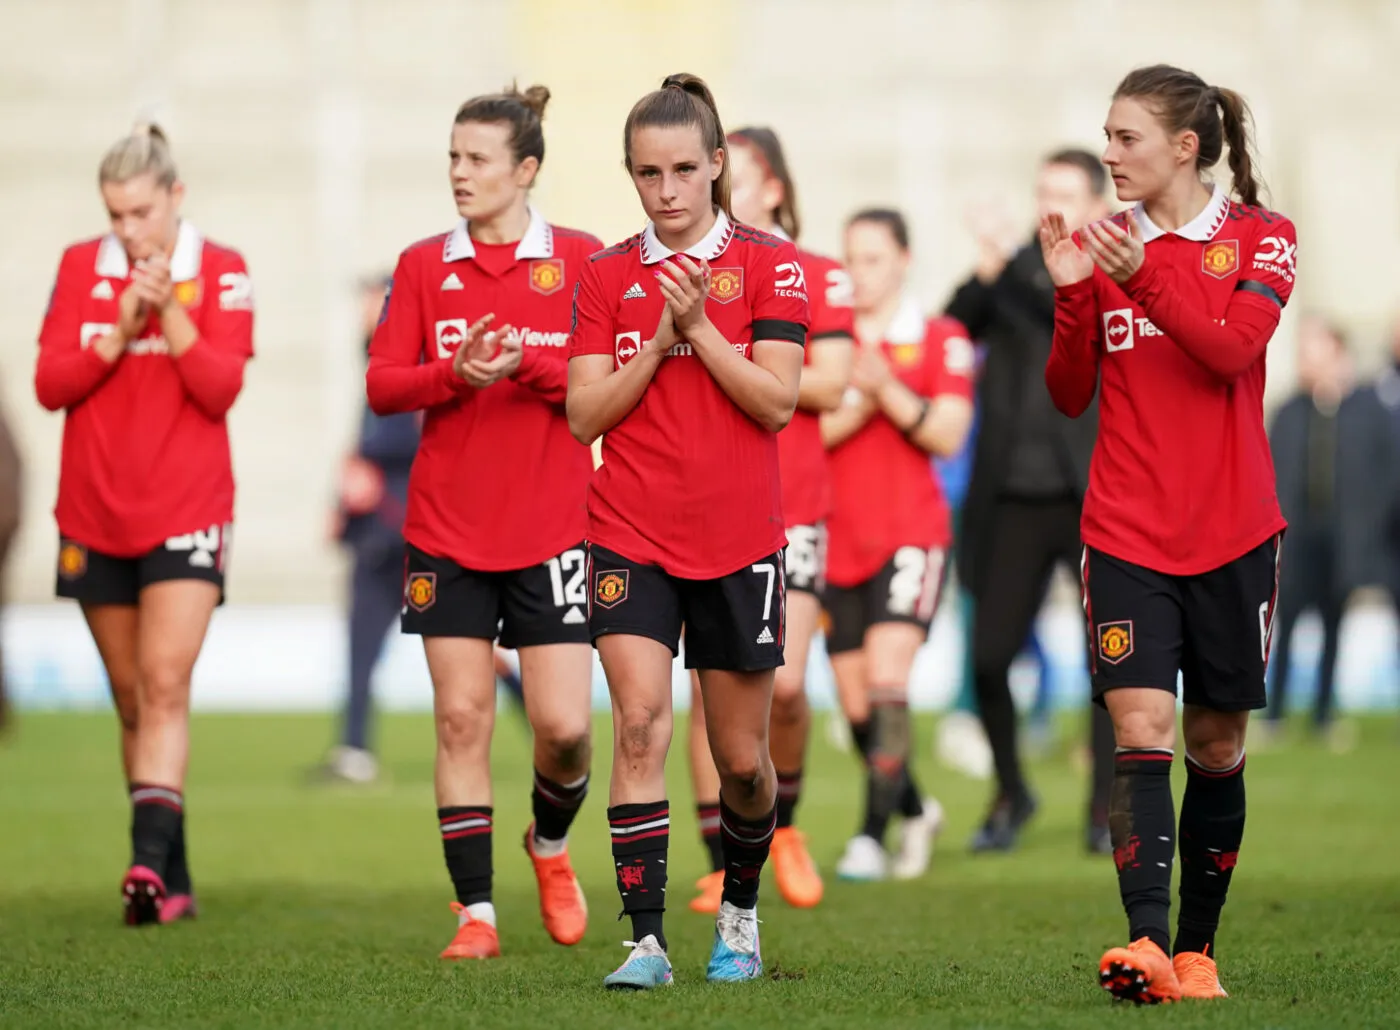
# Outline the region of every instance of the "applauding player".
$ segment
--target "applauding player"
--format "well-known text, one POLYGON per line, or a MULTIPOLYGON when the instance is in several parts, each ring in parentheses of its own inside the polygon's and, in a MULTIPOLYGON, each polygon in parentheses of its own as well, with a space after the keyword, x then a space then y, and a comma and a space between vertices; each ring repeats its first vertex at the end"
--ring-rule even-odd
POLYGON ((908 769, 911 753, 908 682, 915 656, 925 640, 937 605, 951 533, 949 509, 931 465, 930 455, 947 457, 960 451, 971 423, 974 353, 960 323, 948 318, 926 319, 915 301, 903 294, 909 259, 908 231, 903 217, 895 211, 875 210, 858 213, 846 227, 846 263, 852 279, 858 349, 852 388, 839 409, 821 415, 823 436, 829 448, 834 489, 825 602, 830 621, 827 645, 841 700, 866 763, 868 779, 864 824, 836 866, 839 877, 864 881, 918 877, 927 869, 933 836, 942 818, 937 802, 922 803, 908 769), (892 869, 883 842, 889 821, 897 812, 905 817, 901 847, 892 869))
POLYGON ((442 958, 487 958, 500 955, 492 895, 492 790, 489 761, 496 693, 493 642, 518 649, 528 717, 535 731, 533 817, 524 845, 534 865, 545 927, 558 943, 575 944, 586 931, 586 907, 566 850, 566 834, 587 791, 590 756, 590 658, 583 544, 589 451, 571 438, 563 410, 567 372, 565 353, 575 278, 600 241, 590 235, 549 225, 527 202, 545 152, 540 119, 549 93, 537 86, 469 100, 457 113, 451 136, 450 179, 461 220, 453 231, 415 244, 401 255, 384 314, 372 342, 366 390, 376 414, 426 410, 421 442, 411 473, 404 536, 407 548, 402 631, 422 636, 435 696, 437 813, 447 866, 457 895, 458 931, 442 958))
POLYGON ((796 408, 809 313, 801 264, 793 244, 730 220, 728 148, 709 89, 693 75, 674 75, 633 107, 624 130, 626 164, 650 222, 643 232, 593 257, 583 272, 576 297, 568 399, 569 421, 578 439, 590 443, 603 434, 603 461, 589 488, 590 629, 612 692, 615 745, 609 815, 618 888, 636 938, 627 961, 604 981, 609 987, 643 989, 671 982, 663 925, 669 829, 664 767, 672 729, 671 668, 684 625, 686 665, 698 671, 711 752, 718 768, 724 883, 708 977, 716 981, 750 980, 762 975, 756 904, 760 875, 776 826, 776 782, 767 739, 775 669, 783 663, 785 637, 784 538, 776 440, 796 408))
POLYGON ((1057 290, 1056 331, 1045 379, 1058 409, 1072 417, 1083 413, 1098 386, 1100 423, 1082 519, 1084 607, 1091 641, 1095 695, 1113 717, 1117 748, 1109 827, 1132 943, 1102 956, 1099 982, 1116 997, 1144 1003, 1223 996, 1215 963, 1215 936, 1245 825, 1244 744, 1249 709, 1265 707, 1265 671, 1276 595, 1279 540, 1283 527, 1262 415, 1266 348, 1294 285, 1296 236, 1289 219, 1261 207, 1251 162, 1247 107, 1240 96, 1173 67, 1156 66, 1133 71, 1118 85, 1106 124, 1106 162, 1121 200, 1138 201, 1127 215, 1088 226, 1075 240, 1057 214, 1042 220, 1041 243, 1057 290), (1169 776, 1175 754, 1177 673, 1182 674, 1187 785, 1177 825, 1169 776), (1172 860, 1179 852, 1182 864, 1178 931, 1173 948, 1168 922, 1172 860), (1201 181, 1228 145, 1236 204, 1224 188, 1201 181))
MULTIPOLYGON (((823 894, 823 882, 806 848, 805 837, 792 824, 802 785, 802 770, 811 720, 805 688, 806 661, 820 616, 819 594, 825 566, 825 520, 831 505, 831 486, 818 415, 839 405, 849 379, 852 354, 852 317, 849 280, 838 262, 800 250, 801 275, 808 285, 812 323, 801 376, 797 412, 778 438, 786 535, 787 632, 784 665, 776 671, 769 740, 777 778, 777 826, 772 845, 772 859, 779 892, 788 903, 801 908, 816 906, 823 894)), ((795 240, 800 230, 796 194, 777 135, 767 128, 744 128, 728 135, 733 213, 737 220, 784 239, 795 240)), ((699 882, 702 893, 690 903, 691 910, 714 913, 719 909, 723 880, 723 861, 718 822, 719 780, 710 754, 697 677, 693 673, 690 742, 691 769, 703 835, 714 871, 699 882)))
POLYGON ((122 757, 132 805, 132 861, 123 888, 127 924, 166 922, 195 914, 185 843, 183 790, 189 751, 188 718, 191 675, 214 609, 222 602, 226 555, 233 512, 234 484, 225 416, 242 388, 244 366, 252 354, 252 291, 240 254, 207 240, 179 214, 184 194, 165 136, 147 125, 112 146, 100 165, 99 182, 112 233, 72 246, 64 253, 41 334, 35 389, 43 407, 66 412, 56 512, 60 536, 57 594, 79 601, 107 673, 122 728, 122 757))

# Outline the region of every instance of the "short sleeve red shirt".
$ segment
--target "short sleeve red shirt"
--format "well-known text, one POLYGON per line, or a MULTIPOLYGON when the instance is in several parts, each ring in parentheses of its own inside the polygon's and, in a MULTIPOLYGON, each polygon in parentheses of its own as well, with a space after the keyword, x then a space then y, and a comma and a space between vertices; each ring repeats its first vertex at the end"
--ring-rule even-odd
POLYGON ((233 518, 234 480, 225 414, 240 390, 244 365, 253 354, 253 293, 245 262, 238 252, 207 240, 189 222, 181 222, 171 261, 174 294, 199 332, 194 344, 177 359, 171 355, 156 313, 113 365, 108 365, 90 346, 113 331, 119 319, 119 298, 131 281, 130 261, 115 235, 75 244, 64 253, 40 335, 35 384, 40 401, 47 407, 66 410, 56 514, 59 532, 99 552, 118 557, 140 556, 173 537, 228 524, 233 518))
MULTIPOLYGON (((635 561, 657 565, 675 577, 702 580, 723 577, 785 546, 777 437, 747 416, 720 388, 688 342, 681 341, 662 362, 636 407, 602 437, 602 464, 595 472, 588 492, 589 540, 635 561)), ((709 262, 713 273, 707 308, 708 318, 731 345, 751 361, 756 340, 804 343, 810 316, 802 266, 793 244, 729 220, 722 212, 710 233, 686 253, 709 262)), ((570 355, 610 354, 616 370, 632 359, 656 330, 665 302, 655 282, 655 266, 672 255, 649 225, 645 231, 594 256, 582 274, 576 298, 570 355)))
POLYGON ((508 571, 538 564, 583 540, 586 528, 585 493, 591 466, 590 451, 571 436, 564 411, 567 377, 567 344, 574 286, 589 256, 603 246, 595 236, 551 225, 533 210, 527 232, 514 247, 477 247, 464 220, 451 232, 416 243, 401 254, 383 316, 371 342, 367 389, 371 406, 378 414, 426 410, 421 439, 411 473, 404 536, 409 543, 427 553, 478 571, 508 571), (516 375, 478 391, 452 374, 452 360, 470 325, 493 312, 495 328, 509 325, 521 337, 523 357, 516 375))
MULTIPOLYGON (((822 441, 818 413, 798 408, 788 426, 778 436, 784 514, 788 526, 814 525, 826 519, 831 509, 832 495, 827 453, 822 441)), ((811 323, 805 360, 810 361, 813 344, 831 338, 852 339, 854 330, 849 276, 837 261, 805 251, 798 251, 809 295, 811 323)))
MULTIPOLYGON (((829 523, 827 582, 840 587, 855 586, 873 577, 903 546, 924 548, 947 547, 951 540, 950 510, 927 453, 905 437, 888 418, 878 411, 864 426, 830 452, 834 504, 829 523)), ((974 385, 975 355, 962 324, 945 316, 927 320, 912 301, 899 311, 880 347, 896 378, 917 394, 930 400, 949 395, 971 400, 974 385)))

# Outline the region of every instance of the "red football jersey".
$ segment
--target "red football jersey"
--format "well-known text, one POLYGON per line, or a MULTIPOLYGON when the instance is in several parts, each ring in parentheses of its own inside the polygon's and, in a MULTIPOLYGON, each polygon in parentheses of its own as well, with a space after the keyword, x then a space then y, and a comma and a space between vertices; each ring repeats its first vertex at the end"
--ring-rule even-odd
MULTIPOLYGON (((603 436, 602 463, 589 486, 589 540, 637 562, 655 564, 676 577, 701 580, 722 577, 782 548, 785 542, 778 463, 777 437, 750 418, 722 391, 687 341, 678 343, 662 363, 634 409, 603 436)), ((721 212, 712 231, 686 254, 710 262, 713 274, 706 314, 725 339, 751 361, 754 341, 781 340, 804 343, 810 316, 798 253, 792 244, 730 220, 721 212)), ((655 265, 672 256, 649 224, 645 231, 593 257, 580 279, 570 355, 609 354, 618 368, 635 356, 656 330, 665 302, 655 282, 655 265)))
POLYGON ((500 267, 479 262, 465 220, 450 233, 420 241, 401 254, 380 324, 373 335, 367 378, 368 402, 378 415, 426 409, 419 449, 411 471, 404 539, 420 550, 477 571, 511 571, 538 564, 583 540, 586 528, 584 497, 591 466, 589 450, 571 437, 564 411, 567 371, 566 347, 575 282, 589 255, 601 249, 601 241, 589 234, 552 226, 532 209, 530 225, 515 249, 515 260, 500 267), (452 360, 470 325, 490 312, 497 327, 511 325, 523 338, 523 359, 515 377, 478 391, 452 374, 452 360))
POLYGON ((39 403, 51 410, 66 409, 56 515, 59 531, 98 552, 118 557, 138 557, 173 537, 232 522, 235 488, 225 416, 241 389, 245 362, 252 356, 253 298, 245 263, 239 253, 204 239, 190 222, 181 222, 170 264, 175 293, 200 333, 194 344, 178 359, 171 357, 157 316, 153 313, 143 334, 111 365, 89 347, 112 331, 119 319, 119 298, 130 282, 129 260, 118 238, 110 235, 76 244, 65 250, 40 336, 35 382, 39 403))
MULTIPOLYGON (((864 426, 830 451, 834 504, 829 520, 827 581, 836 586, 855 586, 873 577, 902 547, 946 547, 951 539, 950 511, 928 453, 911 441, 879 410, 864 426)), ((927 320, 912 299, 899 310, 879 348, 897 378, 917 394, 930 400, 947 394, 971 400, 974 386, 975 355, 962 324, 945 316, 927 320)))
MULTIPOLYGON (((787 526, 814 525, 823 521, 830 513, 832 498, 829 466, 821 435, 819 413, 798 408, 788 426, 778 436, 784 514, 787 526)), ((833 337, 852 339, 854 335, 850 280, 842 266, 834 260, 799 250, 799 258, 807 284, 811 319, 809 344, 833 337)), ((810 361, 810 345, 804 355, 804 363, 810 361)))
POLYGON ((1264 422, 1265 350, 1293 287, 1297 241, 1293 224, 1281 215, 1255 207, 1233 204, 1218 186, 1209 204, 1194 220, 1173 233, 1155 227, 1140 205, 1126 217, 1136 218, 1145 242, 1145 264, 1121 287, 1096 268, 1092 278, 1057 291, 1055 339, 1045 376, 1053 399, 1063 413, 1077 417, 1099 387, 1099 428, 1082 519, 1083 542, 1112 556, 1168 574, 1189 575, 1210 571, 1244 554, 1284 528, 1264 422))

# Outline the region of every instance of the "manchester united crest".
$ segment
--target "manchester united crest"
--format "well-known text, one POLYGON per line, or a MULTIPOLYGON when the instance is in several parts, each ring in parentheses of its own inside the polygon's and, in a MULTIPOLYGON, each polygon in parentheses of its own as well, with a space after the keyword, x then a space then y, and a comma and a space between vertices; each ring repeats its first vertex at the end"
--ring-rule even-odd
POLYGON ((199 279, 193 279, 174 283, 173 292, 175 298, 183 307, 190 308, 198 304, 201 294, 201 284, 199 279))
POLYGON ((1202 269, 1204 273, 1222 280, 1238 268, 1238 242, 1234 240, 1215 241, 1204 248, 1202 258, 1202 269))
POLYGON ((1133 624, 1131 620, 1099 624, 1098 629, 1098 645, 1099 657, 1107 663, 1117 665, 1132 654, 1134 646, 1133 639, 1133 624))
POLYGON ((890 356, 895 364, 900 367, 909 367, 918 363, 922 357, 923 346, 920 342, 910 344, 899 344, 890 346, 889 350, 890 356))
POLYGON ((409 575, 405 588, 405 598, 407 605, 417 611, 422 612, 429 608, 436 602, 436 574, 429 572, 416 572, 409 575))
POLYGON ((564 263, 562 259, 553 258, 548 259, 532 261, 530 267, 530 280, 531 288, 540 294, 548 296, 562 288, 564 281, 564 263))
POLYGON ((606 570, 595 573, 594 603, 603 608, 610 609, 626 600, 628 593, 628 570, 606 570))
POLYGON ((712 270, 709 292, 709 297, 719 303, 726 304, 742 296, 744 283, 742 267, 735 268, 717 268, 712 270))
POLYGON ((81 577, 86 572, 86 550, 82 545, 66 540, 61 547, 58 558, 58 570, 61 577, 71 580, 81 577))

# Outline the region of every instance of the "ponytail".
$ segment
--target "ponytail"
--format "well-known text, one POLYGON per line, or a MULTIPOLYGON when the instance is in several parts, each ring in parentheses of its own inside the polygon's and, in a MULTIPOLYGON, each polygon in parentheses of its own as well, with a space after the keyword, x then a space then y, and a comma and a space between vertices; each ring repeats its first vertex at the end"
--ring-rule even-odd
POLYGON ((703 145, 708 155, 721 150, 723 157, 720 175, 711 182, 711 202, 728 216, 731 202, 729 155, 728 146, 712 92, 702 78, 686 73, 675 73, 665 78, 660 89, 648 94, 636 103, 629 114, 624 127, 624 143, 625 163, 629 171, 632 167, 631 142, 634 129, 645 127, 695 126, 699 131, 703 145))
POLYGON ((166 135, 158 126, 150 122, 138 122, 129 134, 113 144, 105 154, 99 168, 99 184, 125 182, 144 174, 151 174, 159 186, 169 190, 179 178, 166 135))
POLYGON ((1225 144, 1229 147, 1228 163, 1232 173, 1234 194, 1245 204, 1255 206, 1259 204, 1260 187, 1254 175, 1250 127, 1251 117, 1247 103, 1239 93, 1228 89, 1213 87, 1219 106, 1225 144))

